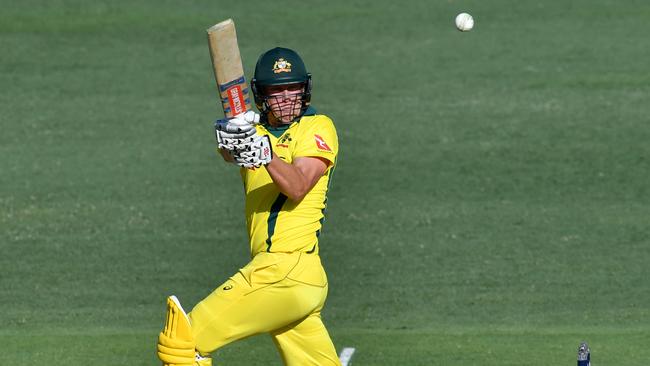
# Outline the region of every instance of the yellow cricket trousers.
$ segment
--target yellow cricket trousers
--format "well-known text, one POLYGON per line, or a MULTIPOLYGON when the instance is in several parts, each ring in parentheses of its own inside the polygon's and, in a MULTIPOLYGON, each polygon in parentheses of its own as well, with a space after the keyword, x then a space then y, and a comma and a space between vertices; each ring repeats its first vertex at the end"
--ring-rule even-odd
POLYGON ((320 365, 318 366, 341 365, 335 349, 320 316, 327 294, 327 279, 318 255, 303 253, 263 253, 256 254, 252 261, 195 306, 189 315, 198 352, 207 354, 231 342, 261 333, 270 333, 286 365, 293 366, 320 365))

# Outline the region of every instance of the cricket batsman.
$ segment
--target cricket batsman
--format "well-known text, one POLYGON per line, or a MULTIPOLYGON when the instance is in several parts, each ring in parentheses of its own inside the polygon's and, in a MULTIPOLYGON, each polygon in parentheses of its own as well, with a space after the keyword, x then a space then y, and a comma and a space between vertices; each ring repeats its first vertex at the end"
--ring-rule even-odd
POLYGON ((252 260, 195 306, 190 313, 186 314, 176 296, 169 297, 166 324, 158 339, 158 355, 164 365, 211 366, 210 353, 231 342, 262 333, 271 334, 285 365, 294 366, 317 365, 323 366, 340 365, 335 348, 321 319, 321 313, 328 291, 327 278, 319 257, 319 238, 326 206, 326 195, 336 163, 338 140, 333 121, 326 116, 318 113, 310 105, 312 83, 303 61, 297 53, 287 48, 274 48, 262 54, 257 62, 251 88, 259 114, 249 111, 228 120, 220 120, 214 123, 219 152, 226 162, 239 166, 245 193, 245 211, 252 260))

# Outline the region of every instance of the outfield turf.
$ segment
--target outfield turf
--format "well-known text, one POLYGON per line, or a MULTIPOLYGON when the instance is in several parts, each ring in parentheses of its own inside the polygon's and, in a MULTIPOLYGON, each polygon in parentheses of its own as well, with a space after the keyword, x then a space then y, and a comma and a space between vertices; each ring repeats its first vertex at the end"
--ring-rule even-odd
MULTIPOLYGON (((590 342, 594 366, 646 365, 650 357, 650 82, 648 35, 650 4, 647 0, 505 1, 396 1, 258 2, 139 0, 129 2, 42 0, 0 2, 0 365, 156 365, 155 340, 164 320, 165 297, 174 292, 189 308, 249 260, 238 171, 220 162, 214 151, 212 120, 220 115, 204 29, 230 16, 235 19, 248 76, 261 52, 278 44, 299 50, 314 76, 313 106, 335 119, 342 144, 321 245, 331 291, 323 317, 338 349, 356 347, 353 365, 574 365, 579 341, 590 342), (463 10, 475 15, 474 31, 464 34, 453 29, 454 16, 463 10)), ((269 337, 259 336, 228 346, 215 355, 215 365, 277 365, 281 363, 269 337)))

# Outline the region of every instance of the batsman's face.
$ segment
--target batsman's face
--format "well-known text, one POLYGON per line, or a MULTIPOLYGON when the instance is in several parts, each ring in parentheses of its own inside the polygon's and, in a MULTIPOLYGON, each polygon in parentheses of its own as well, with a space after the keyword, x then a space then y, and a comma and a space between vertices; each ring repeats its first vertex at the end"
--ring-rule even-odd
POLYGON ((304 91, 304 84, 289 84, 287 85, 282 85, 267 87, 265 91, 267 98, 267 102, 275 118, 282 123, 291 123, 294 118, 300 114, 302 103, 302 95, 304 91))

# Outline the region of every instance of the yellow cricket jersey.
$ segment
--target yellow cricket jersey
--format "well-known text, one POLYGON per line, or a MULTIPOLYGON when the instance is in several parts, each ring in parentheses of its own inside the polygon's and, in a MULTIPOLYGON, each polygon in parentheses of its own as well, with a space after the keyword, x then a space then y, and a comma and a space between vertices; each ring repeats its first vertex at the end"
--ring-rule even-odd
POLYGON ((257 126, 258 133, 269 135, 274 152, 288 164, 298 157, 319 157, 330 161, 329 167, 310 192, 309 191, 301 202, 293 202, 281 193, 264 167, 252 170, 242 168, 241 173, 245 189, 246 199, 245 209, 252 257, 261 252, 299 252, 318 253, 318 240, 326 206, 326 195, 336 162, 338 150, 338 140, 335 128, 331 119, 324 115, 304 115, 299 121, 283 127, 257 126))

